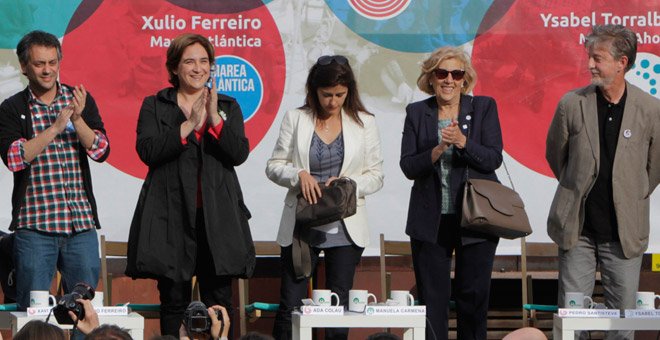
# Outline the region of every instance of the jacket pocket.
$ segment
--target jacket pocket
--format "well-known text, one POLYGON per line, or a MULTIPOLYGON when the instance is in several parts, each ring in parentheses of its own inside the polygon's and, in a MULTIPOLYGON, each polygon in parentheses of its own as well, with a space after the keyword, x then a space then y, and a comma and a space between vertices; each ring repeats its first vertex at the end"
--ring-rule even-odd
POLYGON ((548 221, 549 226, 560 227, 558 228, 564 229, 568 220, 571 209, 574 204, 574 195, 573 190, 564 187, 559 185, 551 206, 549 214, 548 221))
POLYGON ((641 242, 644 243, 648 242, 649 235, 650 221, 650 196, 647 196, 646 198, 638 200, 636 209, 637 215, 637 225, 639 229, 639 233, 638 236, 641 242))

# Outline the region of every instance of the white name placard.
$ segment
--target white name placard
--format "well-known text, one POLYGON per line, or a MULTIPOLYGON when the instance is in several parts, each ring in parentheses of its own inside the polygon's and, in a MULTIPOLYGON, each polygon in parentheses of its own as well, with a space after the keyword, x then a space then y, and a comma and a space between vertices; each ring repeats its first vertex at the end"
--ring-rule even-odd
POLYGON ((654 310, 634 309, 625 309, 624 314, 625 318, 660 318, 660 310, 654 310))
POLYGON ((367 315, 426 315, 426 306, 385 306, 377 305, 375 306, 367 306, 364 313, 367 315))
POLYGON ((304 305, 300 307, 302 315, 342 315, 344 314, 344 306, 320 306, 304 305))
POLYGON ((593 318, 620 318, 620 311, 617 309, 572 309, 560 308, 558 311, 558 316, 563 317, 570 317, 593 318))
MULTIPOLYGON (((105 307, 95 307, 95 311, 96 311, 98 315, 128 315, 128 306, 107 306, 105 307)), ((45 316, 49 314, 52 308, 53 307, 37 307, 39 308, 28 307, 26 311, 28 316, 45 316)))

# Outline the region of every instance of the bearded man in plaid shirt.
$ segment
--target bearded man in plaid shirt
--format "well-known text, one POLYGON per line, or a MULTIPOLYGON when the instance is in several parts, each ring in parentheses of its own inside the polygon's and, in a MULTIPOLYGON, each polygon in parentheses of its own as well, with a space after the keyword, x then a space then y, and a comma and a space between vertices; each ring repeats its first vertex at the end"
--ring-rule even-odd
POLYGON ((14 173, 14 184, 12 196, 12 221, 9 229, 15 231, 14 251, 18 308, 22 310, 29 306, 29 295, 31 290, 49 290, 56 268, 62 273, 64 288, 67 293, 80 281, 96 287, 99 275, 99 259, 96 229, 100 227, 92 186, 88 157, 100 163, 108 157, 110 149, 105 130, 95 102, 82 85, 73 87, 59 83, 58 78, 62 56, 60 43, 54 35, 41 31, 33 31, 24 36, 16 47, 22 72, 30 82, 26 89, 7 99, 0 106, 0 155, 7 168, 14 173))

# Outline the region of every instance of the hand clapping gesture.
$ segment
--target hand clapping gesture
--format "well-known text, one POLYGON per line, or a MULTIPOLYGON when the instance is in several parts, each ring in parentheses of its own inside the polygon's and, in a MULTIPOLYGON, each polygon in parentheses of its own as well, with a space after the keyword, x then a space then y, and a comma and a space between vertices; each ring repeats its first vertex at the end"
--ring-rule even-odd
POLYGON ((69 106, 73 108, 73 113, 71 117, 71 122, 75 122, 80 119, 85 106, 86 101, 87 93, 82 83, 80 86, 75 86, 73 90, 73 97, 72 104, 69 106))
POLYGON ((195 127, 194 129, 197 130, 201 129, 205 122, 208 114, 207 109, 207 99, 209 95, 207 91, 202 91, 202 93, 197 100, 193 103, 190 115, 188 119, 191 123, 193 123, 195 127))

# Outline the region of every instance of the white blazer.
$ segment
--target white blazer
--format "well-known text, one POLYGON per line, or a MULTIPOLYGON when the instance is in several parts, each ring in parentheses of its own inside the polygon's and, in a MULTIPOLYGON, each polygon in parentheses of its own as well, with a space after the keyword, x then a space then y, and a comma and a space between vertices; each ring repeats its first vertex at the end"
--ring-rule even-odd
MULTIPOLYGON (((380 190, 383 184, 382 157, 379 134, 374 116, 362 112, 358 114, 365 126, 361 126, 342 110, 342 129, 344 144, 344 158, 339 176, 352 178, 357 183, 357 209, 356 214, 343 220, 350 238, 357 246, 364 247, 369 243, 369 234, 365 204, 365 196, 380 190)), ((313 115, 305 110, 295 109, 286 112, 281 125, 279 136, 271 158, 267 161, 266 174, 269 179, 279 185, 289 189, 285 198, 283 211, 278 232, 277 241, 281 246, 289 246, 292 242, 295 220, 297 201, 296 195, 300 192, 298 172, 304 169, 311 173, 309 162, 309 151, 315 127, 315 120, 313 115)))

